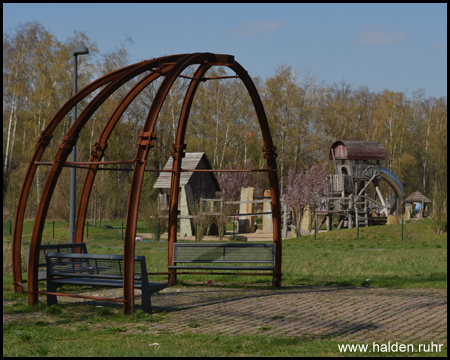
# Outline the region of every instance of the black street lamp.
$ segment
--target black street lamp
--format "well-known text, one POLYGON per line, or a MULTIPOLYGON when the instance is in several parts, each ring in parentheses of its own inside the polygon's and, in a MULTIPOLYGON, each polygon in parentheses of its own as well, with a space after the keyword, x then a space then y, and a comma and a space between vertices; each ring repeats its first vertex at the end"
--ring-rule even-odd
MULTIPOLYGON (((74 243, 75 223, 76 201, 76 170, 73 166, 71 169, 70 196, 70 216, 69 239, 69 243, 74 243)), ((73 94, 75 95, 77 92, 77 55, 84 55, 89 53, 88 49, 83 45, 79 45, 73 50, 74 60, 73 88, 73 94)), ((75 105, 73 109, 72 126, 75 122, 77 117, 77 105, 75 105)), ((72 150, 71 159, 72 162, 76 162, 76 146, 74 146, 72 150)))

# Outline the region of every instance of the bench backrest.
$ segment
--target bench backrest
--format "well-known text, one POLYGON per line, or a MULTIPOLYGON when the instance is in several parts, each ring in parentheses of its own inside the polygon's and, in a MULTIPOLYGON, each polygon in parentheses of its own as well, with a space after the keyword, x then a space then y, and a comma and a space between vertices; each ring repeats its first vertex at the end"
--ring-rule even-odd
MULTIPOLYGON (((49 252, 70 253, 87 254, 87 248, 86 243, 67 243, 63 244, 51 244, 41 245, 39 253, 38 274, 38 280, 46 279, 46 259, 45 254, 49 252)), ((28 271, 29 257, 29 253, 30 245, 27 248, 27 273, 28 271)))
POLYGON ((173 264, 178 263, 262 263, 271 263, 275 264, 275 244, 271 243, 267 244, 244 244, 238 243, 227 244, 223 243, 215 244, 200 244, 174 243, 173 264))
MULTIPOLYGON (((84 277, 89 278, 116 279, 123 279, 123 255, 110 255, 88 254, 67 254, 51 252, 46 254, 47 266, 47 274, 48 278, 56 276, 84 277)), ((135 256, 135 270, 134 279, 137 280, 147 279, 146 265, 144 256, 135 256)))

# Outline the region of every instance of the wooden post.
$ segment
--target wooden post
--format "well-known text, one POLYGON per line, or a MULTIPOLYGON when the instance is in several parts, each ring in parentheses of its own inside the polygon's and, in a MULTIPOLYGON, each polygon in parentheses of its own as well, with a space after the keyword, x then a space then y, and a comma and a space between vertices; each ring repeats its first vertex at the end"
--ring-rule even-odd
POLYGON ((353 202, 353 196, 354 195, 350 194, 349 199, 348 217, 348 227, 350 230, 353 226, 353 224, 352 213, 354 205, 353 202))
POLYGON ((367 206, 367 195, 365 194, 364 206, 365 214, 365 219, 366 223, 365 226, 367 227, 369 226, 369 222, 368 219, 369 221, 367 206))
POLYGON ((327 219, 327 231, 331 231, 332 229, 332 214, 329 213, 326 215, 327 219))
POLYGON ((317 228, 317 215, 316 213, 316 217, 314 221, 314 240, 316 240, 317 228))
POLYGON ((401 220, 401 240, 403 240, 403 217, 401 220))
POLYGON ((356 217, 356 221, 357 233, 357 240, 359 240, 359 217, 357 213, 356 217))
POLYGON ((285 203, 284 202, 284 195, 282 200, 283 212, 283 238, 286 239, 287 237, 287 207, 285 203))

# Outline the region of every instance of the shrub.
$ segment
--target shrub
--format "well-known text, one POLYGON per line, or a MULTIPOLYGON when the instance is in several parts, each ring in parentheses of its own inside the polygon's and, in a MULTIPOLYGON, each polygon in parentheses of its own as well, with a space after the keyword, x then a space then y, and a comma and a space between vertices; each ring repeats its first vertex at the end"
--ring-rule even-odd
POLYGON ((447 231, 447 199, 446 195, 441 194, 437 194, 433 200, 433 215, 432 217, 433 225, 439 235, 447 231))
POLYGON ((145 223, 150 232, 152 233, 155 239, 157 239, 159 233, 159 238, 163 234, 165 230, 166 222, 168 219, 168 208, 159 207, 157 203, 151 203, 144 209, 145 223))
POLYGON ((209 226, 213 225, 214 218, 204 209, 204 205, 200 206, 201 202, 196 200, 194 203, 193 212, 193 219, 194 225, 196 229, 196 233, 197 241, 201 241, 205 233, 209 226))

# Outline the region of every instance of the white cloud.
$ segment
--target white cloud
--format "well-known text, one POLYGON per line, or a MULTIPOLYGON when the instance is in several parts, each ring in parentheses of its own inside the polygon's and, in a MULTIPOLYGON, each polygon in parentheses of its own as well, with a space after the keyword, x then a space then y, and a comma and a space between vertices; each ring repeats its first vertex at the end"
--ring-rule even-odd
POLYGON ((266 32, 270 31, 274 31, 286 26, 286 21, 262 20, 257 20, 259 21, 241 22, 236 26, 227 30, 230 32, 236 32, 241 34, 250 35, 260 34, 266 32))
POLYGON ((406 32, 400 32, 386 31, 390 26, 382 26, 376 25, 374 26, 368 26, 360 31, 357 38, 357 42, 361 44, 378 45, 401 42, 403 40, 410 34, 406 32))
POLYGON ((438 43, 440 44, 435 44, 432 48, 432 50, 438 51, 441 50, 447 50, 447 43, 438 43))

